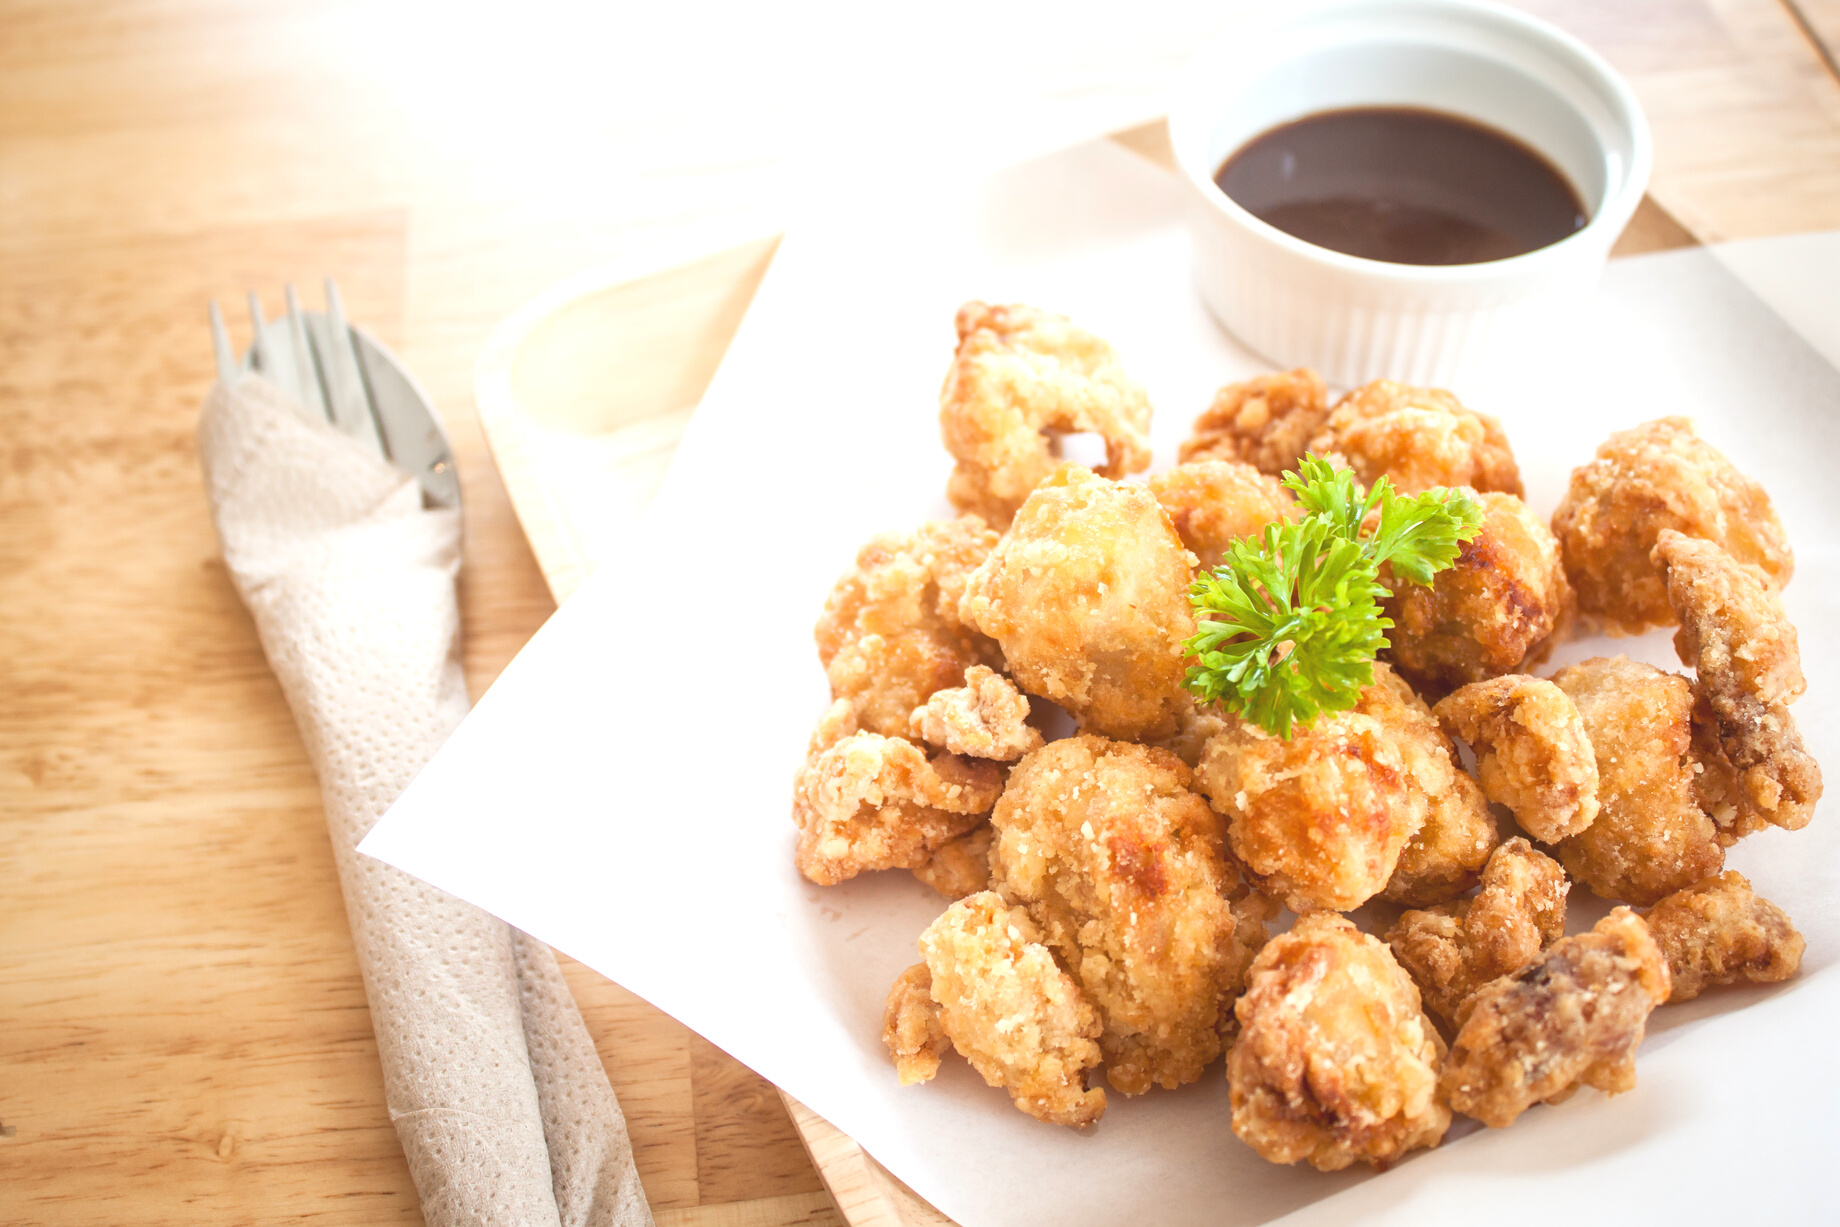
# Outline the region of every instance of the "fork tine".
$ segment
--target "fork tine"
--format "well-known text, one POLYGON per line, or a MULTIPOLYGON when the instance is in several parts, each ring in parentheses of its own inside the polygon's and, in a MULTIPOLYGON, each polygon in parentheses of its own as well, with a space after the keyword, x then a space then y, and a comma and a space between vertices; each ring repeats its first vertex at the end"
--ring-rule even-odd
POLYGON ((288 319, 295 357, 295 394, 302 407, 324 419, 329 419, 328 402, 323 376, 319 369, 310 343, 296 291, 290 282, 284 288, 288 319))
POLYGON ((214 299, 209 302, 209 314, 215 359, 219 380, 228 387, 234 385, 239 374, 233 350, 222 315, 214 299))
POLYGON ((313 335, 325 384, 331 420, 342 430, 387 459, 391 455, 379 429, 352 339, 352 335, 336 283, 328 277, 326 284, 328 310, 324 318, 316 321, 313 335))
POLYGON ((254 366, 257 371, 272 379, 275 375, 272 356, 265 337, 265 323, 259 298, 254 291, 248 291, 247 300, 252 327, 252 339, 251 350, 254 366))

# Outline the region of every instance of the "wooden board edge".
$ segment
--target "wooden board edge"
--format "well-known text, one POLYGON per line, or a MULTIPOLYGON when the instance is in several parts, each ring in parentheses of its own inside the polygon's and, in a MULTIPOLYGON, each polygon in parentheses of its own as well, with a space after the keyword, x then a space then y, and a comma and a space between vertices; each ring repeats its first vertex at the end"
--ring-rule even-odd
POLYGON ((799 1136, 845 1221, 853 1227, 956 1227, 953 1221, 932 1207, 878 1163, 850 1137, 782 1090, 778 1091, 799 1136))

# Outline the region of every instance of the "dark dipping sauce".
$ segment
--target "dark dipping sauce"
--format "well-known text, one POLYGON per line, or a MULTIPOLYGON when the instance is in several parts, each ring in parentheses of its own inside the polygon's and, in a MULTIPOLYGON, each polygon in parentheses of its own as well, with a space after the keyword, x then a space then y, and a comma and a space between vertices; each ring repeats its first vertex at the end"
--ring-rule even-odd
POLYGON ((1497 129, 1442 112, 1406 107, 1367 107, 1323 112, 1274 128, 1241 147, 1220 168, 1214 179, 1227 196, 1263 221, 1303 241, 1349 255, 1399 264, 1446 265, 1482 263, 1521 255, 1555 243, 1580 229, 1586 221, 1583 204, 1568 180, 1539 153, 1497 129))

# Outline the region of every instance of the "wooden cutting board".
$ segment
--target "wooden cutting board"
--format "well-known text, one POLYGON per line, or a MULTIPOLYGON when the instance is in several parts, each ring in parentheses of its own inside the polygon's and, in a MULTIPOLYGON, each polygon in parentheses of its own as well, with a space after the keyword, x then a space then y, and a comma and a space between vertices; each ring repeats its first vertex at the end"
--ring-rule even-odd
MULTIPOLYGON (((755 235, 686 259, 665 257, 595 270, 549 291, 505 322, 480 358, 476 385, 478 413, 497 465, 550 589, 560 603, 588 576, 614 536, 629 529, 658 486, 684 427, 725 352, 779 243, 777 235, 755 235)), ((829 1123, 781 1091, 790 1115, 829 1191, 851 1227, 919 1227, 951 1223, 829 1123)), ((1652 199, 1646 199, 1617 248, 1619 254, 1692 245, 1694 237, 1652 199)), ((1110 138, 1167 168, 1173 167, 1165 127, 1160 121, 1110 138)))

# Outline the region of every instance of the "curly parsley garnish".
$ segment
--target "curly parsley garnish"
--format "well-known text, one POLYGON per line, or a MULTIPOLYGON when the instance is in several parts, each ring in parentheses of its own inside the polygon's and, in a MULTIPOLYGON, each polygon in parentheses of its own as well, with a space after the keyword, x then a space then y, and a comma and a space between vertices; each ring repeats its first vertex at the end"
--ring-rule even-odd
POLYGON ((1236 540, 1220 566, 1195 578, 1189 593, 1199 629, 1184 645, 1193 660, 1183 685, 1202 702, 1217 702, 1287 740, 1295 722, 1307 728, 1320 713, 1349 709, 1373 679, 1372 660, 1389 643, 1384 632, 1393 626, 1378 602, 1390 593, 1378 580, 1380 566, 1390 562, 1394 575, 1424 586, 1456 560, 1461 543, 1474 537, 1482 522, 1481 508, 1462 491, 1440 489, 1413 496, 1400 495, 1384 476, 1362 497, 1351 472, 1308 455, 1283 479, 1307 514, 1301 521, 1268 524, 1262 537, 1236 540))

